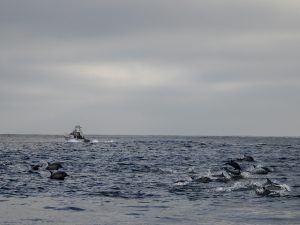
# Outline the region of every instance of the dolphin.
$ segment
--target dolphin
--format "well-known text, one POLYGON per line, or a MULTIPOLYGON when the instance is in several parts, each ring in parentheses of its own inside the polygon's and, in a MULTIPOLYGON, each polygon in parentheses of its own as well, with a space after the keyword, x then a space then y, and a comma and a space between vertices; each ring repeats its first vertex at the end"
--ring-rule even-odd
POLYGON ((253 157, 249 155, 244 154, 242 158, 239 158, 236 160, 241 161, 254 162, 255 161, 253 157))
POLYGON ((208 183, 212 181, 212 179, 208 176, 204 176, 198 177, 194 175, 195 176, 190 176, 193 182, 208 183))
POLYGON ((260 167, 266 171, 271 172, 273 171, 269 168, 267 167, 266 167, 260 167))
POLYGON ((66 172, 62 171, 55 171, 57 172, 50 171, 51 175, 50 174, 50 179, 63 180, 65 180, 63 179, 67 176, 69 176, 66 172))
POLYGON ((231 160, 227 162, 226 161, 225 165, 229 165, 233 167, 235 169, 240 171, 241 169, 240 165, 236 162, 233 160, 231 160))
POLYGON ((40 166, 41 165, 31 165, 31 169, 34 170, 39 170, 40 166))
POLYGON ((272 181, 268 178, 267 179, 266 183, 264 183, 264 187, 269 190, 272 191, 288 190, 287 188, 280 184, 272 181))
POLYGON ((241 173, 241 168, 239 164, 233 160, 231 160, 227 162, 226 161, 225 165, 229 165, 234 168, 232 169, 231 169, 227 167, 222 168, 228 173, 228 175, 233 179, 240 179, 242 178, 241 173))
POLYGON ((197 182, 208 183, 212 181, 212 179, 211 178, 206 176, 202 176, 202 177, 196 179, 195 181, 197 182))
POLYGON ((227 182, 231 179, 223 174, 225 173, 223 172, 220 174, 212 174, 212 178, 213 177, 215 181, 220 182, 227 182))
POLYGON ((46 169, 51 171, 52 170, 58 170, 59 168, 63 168, 62 167, 61 163, 57 162, 51 163, 48 162, 48 167, 47 165, 46 169))
POLYGON ((261 187, 263 188, 259 188, 255 189, 256 194, 260 196, 275 197, 280 197, 280 192, 274 191, 276 190, 271 190, 265 187, 261 187))
POLYGON ((235 170, 225 167, 224 166, 224 170, 231 176, 234 175, 232 176, 237 176, 241 175, 241 171, 239 170, 235 170))
POLYGON ((252 166, 256 169, 252 171, 252 173, 257 174, 269 174, 267 173, 272 172, 272 170, 266 167, 262 166, 263 167, 258 167, 255 165, 252 166))

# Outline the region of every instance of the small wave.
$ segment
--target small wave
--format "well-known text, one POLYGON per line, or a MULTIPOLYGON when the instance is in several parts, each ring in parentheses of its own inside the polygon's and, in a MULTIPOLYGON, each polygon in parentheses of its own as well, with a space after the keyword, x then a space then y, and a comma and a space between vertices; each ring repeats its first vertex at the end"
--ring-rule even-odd
POLYGON ((243 178, 251 178, 252 177, 250 173, 248 172, 242 172, 241 174, 243 178))
POLYGON ((120 191, 101 191, 93 193, 93 195, 101 196, 106 197, 121 198, 128 198, 120 191))
POLYGON ((153 167, 155 168, 151 168, 151 172, 155 173, 164 174, 175 174, 179 172, 177 171, 169 168, 165 168, 153 167))
POLYGON ((238 182, 234 183, 232 186, 226 187, 218 187, 214 189, 214 191, 219 192, 225 192, 242 191, 246 191, 253 190, 253 188, 251 184, 242 182, 238 182))
POLYGON ((63 208, 49 206, 45 206, 44 209, 49 209, 61 211, 84 211, 86 210, 78 207, 69 206, 71 207, 61 207, 63 208))
MULTIPOLYGON (((105 140, 101 142, 105 143, 115 143, 115 141, 111 139, 112 140, 105 140)), ((99 141, 97 143, 100 141, 96 140, 99 141)))
POLYGON ((178 181, 173 184, 176 186, 182 186, 186 185, 190 183, 189 181, 178 181))

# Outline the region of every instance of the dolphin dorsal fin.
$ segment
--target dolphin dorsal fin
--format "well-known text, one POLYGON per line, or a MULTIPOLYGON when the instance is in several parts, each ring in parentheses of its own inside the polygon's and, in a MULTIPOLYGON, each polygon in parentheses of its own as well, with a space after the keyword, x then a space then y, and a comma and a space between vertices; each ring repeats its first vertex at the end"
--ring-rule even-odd
POLYGON ((268 177, 267 180, 267 184, 273 184, 273 183, 268 177))

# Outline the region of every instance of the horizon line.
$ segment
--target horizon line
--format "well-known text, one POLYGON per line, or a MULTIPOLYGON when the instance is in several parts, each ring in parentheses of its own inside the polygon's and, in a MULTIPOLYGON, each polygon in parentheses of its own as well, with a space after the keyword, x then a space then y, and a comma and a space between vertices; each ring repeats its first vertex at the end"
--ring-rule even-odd
MULTIPOLYGON (((176 136, 181 137, 255 137, 270 138, 274 137, 288 138, 300 138, 300 136, 294 135, 207 135, 183 134, 84 134, 87 136, 158 136, 167 136, 172 137, 176 136)), ((0 133, 1 136, 8 135, 24 136, 26 135, 31 136, 29 135, 42 136, 65 136, 62 134, 46 134, 26 133, 0 133)))

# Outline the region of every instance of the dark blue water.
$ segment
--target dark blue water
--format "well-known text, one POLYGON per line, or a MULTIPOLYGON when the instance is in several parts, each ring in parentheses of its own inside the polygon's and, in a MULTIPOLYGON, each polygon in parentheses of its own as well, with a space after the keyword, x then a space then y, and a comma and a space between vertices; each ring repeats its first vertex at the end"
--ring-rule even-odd
POLYGON ((193 224, 300 224, 300 138, 213 137, 130 136, 106 136, 90 137, 99 139, 98 144, 67 143, 59 136, 30 136, 0 135, 0 218, 1 224, 193 224), (225 182, 214 181, 207 183, 197 182, 190 177, 208 176, 223 172, 224 163, 229 159, 241 158, 245 154, 254 156, 255 162, 240 162, 243 171, 242 178, 225 182), (255 189, 263 185, 267 177, 287 188, 276 197, 256 195, 255 189), (63 166, 62 170, 70 175, 63 181, 49 179, 50 172, 45 169, 47 162, 61 162, 63 166), (253 173, 253 165, 269 167, 272 172, 262 175, 253 173), (42 165, 38 171, 31 170, 31 165, 42 165))

